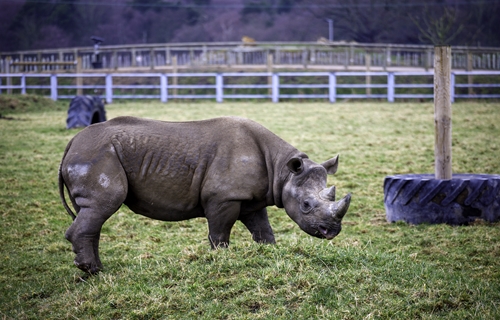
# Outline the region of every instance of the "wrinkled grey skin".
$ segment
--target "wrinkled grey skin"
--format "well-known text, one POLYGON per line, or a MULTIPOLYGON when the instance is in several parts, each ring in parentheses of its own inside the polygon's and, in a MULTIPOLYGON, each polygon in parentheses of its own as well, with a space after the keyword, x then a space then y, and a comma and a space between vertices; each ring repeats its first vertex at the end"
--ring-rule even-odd
POLYGON ((349 206, 350 195, 335 203, 335 188, 326 188, 327 174, 333 174, 337 169, 338 157, 333 158, 320 165, 310 160, 302 153, 259 124, 246 119, 227 117, 194 122, 165 122, 128 117, 121 117, 89 126, 74 137, 67 146, 59 169, 59 189, 63 204, 74 221, 66 233, 66 237, 72 244, 76 254, 75 265, 88 273, 95 273, 103 268, 97 252, 102 224, 125 203, 133 212, 155 219, 167 221, 177 221, 206 216, 209 228, 209 240, 213 248, 229 245, 230 230, 238 219, 247 227, 255 241, 265 243, 275 243, 273 232, 268 220, 266 206, 284 207, 288 215, 308 234, 321 238, 332 239, 341 231, 341 221, 349 206), (73 213, 66 202, 64 194, 65 185, 72 204, 77 214, 73 213))

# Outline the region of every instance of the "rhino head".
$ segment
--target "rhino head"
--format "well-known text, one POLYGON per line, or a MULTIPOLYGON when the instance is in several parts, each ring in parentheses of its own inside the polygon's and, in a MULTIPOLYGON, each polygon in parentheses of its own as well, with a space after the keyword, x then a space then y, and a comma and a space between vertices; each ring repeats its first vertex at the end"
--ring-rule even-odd
POLYGON ((338 155, 320 165, 307 158, 293 158, 288 161, 287 166, 290 171, 289 177, 284 185, 282 197, 285 210, 291 219, 297 223, 303 231, 313 236, 330 240, 339 234, 341 230, 341 221, 348 209, 352 195, 348 194, 339 201, 335 201, 335 185, 327 189, 327 174, 333 174, 337 171, 338 161, 338 155))

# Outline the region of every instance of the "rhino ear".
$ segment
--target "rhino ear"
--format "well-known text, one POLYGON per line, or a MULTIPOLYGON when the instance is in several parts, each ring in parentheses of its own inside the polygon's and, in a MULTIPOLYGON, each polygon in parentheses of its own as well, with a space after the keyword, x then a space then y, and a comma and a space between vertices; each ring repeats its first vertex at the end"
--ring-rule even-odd
POLYGON ((303 162, 301 158, 293 158, 288 161, 287 166, 292 173, 296 174, 300 174, 303 170, 303 162))
POLYGON ((338 167, 338 163, 339 155, 338 155, 333 158, 326 161, 321 164, 326 170, 328 174, 335 174, 336 172, 338 167))

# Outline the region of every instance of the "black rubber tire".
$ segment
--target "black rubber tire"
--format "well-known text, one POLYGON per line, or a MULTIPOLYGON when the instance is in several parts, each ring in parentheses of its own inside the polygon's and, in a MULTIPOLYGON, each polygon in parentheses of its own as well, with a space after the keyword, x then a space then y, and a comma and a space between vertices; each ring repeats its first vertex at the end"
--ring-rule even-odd
POLYGON ((70 105, 68 111, 67 124, 66 128, 68 129, 84 127, 88 126, 92 124, 106 121, 106 112, 101 98, 97 96, 77 96, 71 100, 70 105))
POLYGON ((393 222, 402 220, 412 224, 427 223, 445 223, 453 225, 462 225, 467 224, 477 219, 481 219, 491 222, 500 221, 500 175, 472 174, 454 174, 450 180, 436 180, 433 174, 409 174, 403 175, 386 176, 384 183, 384 199, 387 221, 393 222))

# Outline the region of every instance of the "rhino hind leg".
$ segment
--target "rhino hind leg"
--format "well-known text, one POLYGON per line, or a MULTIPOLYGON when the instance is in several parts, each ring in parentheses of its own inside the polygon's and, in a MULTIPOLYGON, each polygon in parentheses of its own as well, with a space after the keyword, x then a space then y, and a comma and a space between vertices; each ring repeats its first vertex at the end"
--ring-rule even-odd
POLYGON ((76 255, 73 263, 81 270, 91 274, 95 274, 104 269, 100 260, 98 250, 101 226, 104 222, 97 219, 88 219, 85 210, 81 210, 73 223, 67 231, 65 235, 67 240, 68 240, 72 243, 73 251, 76 255))
POLYGON ((117 211, 123 202, 126 196, 126 191, 122 186, 114 189, 114 193, 108 193, 102 190, 98 190, 100 194, 98 197, 94 193, 85 200, 80 199, 80 202, 90 204, 85 207, 81 206, 74 221, 65 234, 67 240, 71 241, 75 255, 74 264, 80 269, 91 274, 95 274, 104 269, 99 256, 99 242, 102 226, 106 221, 112 215, 117 211))
POLYGON ((265 207, 264 209, 254 212, 248 214, 240 215, 239 220, 245 225, 252 235, 252 239, 256 242, 261 243, 275 244, 275 240, 273 231, 268 219, 267 209, 265 207))
POLYGON ((128 191, 127 177, 117 157, 99 157, 94 161, 87 161, 80 159, 81 155, 75 159, 68 156, 62 166, 62 172, 68 191, 68 195, 76 210, 76 217, 64 236, 72 243, 73 250, 76 255, 74 263, 78 268, 90 274, 95 274, 103 269, 99 254, 99 242, 102 226, 120 207, 126 198, 128 191))

